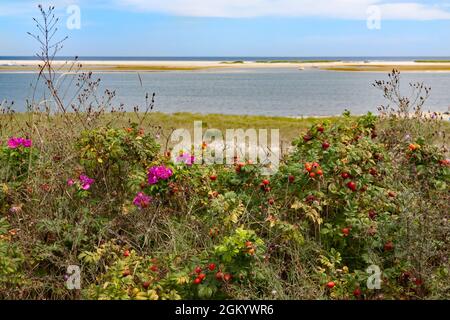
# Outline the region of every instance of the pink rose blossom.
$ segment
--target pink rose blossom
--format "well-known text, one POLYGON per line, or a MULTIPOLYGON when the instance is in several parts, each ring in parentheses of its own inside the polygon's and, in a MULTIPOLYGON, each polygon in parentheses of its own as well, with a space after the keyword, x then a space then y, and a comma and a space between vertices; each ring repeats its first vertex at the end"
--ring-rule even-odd
POLYGON ((29 139, 20 138, 16 137, 12 137, 8 140, 7 144, 10 149, 15 149, 21 147, 21 146, 25 148, 30 148, 32 144, 32 141, 29 139))
POLYGON ((152 185, 156 184, 159 180, 168 180, 173 174, 172 170, 171 169, 164 166, 157 166, 150 168, 148 171, 148 182, 151 186, 152 185))
POLYGON ((80 175, 79 180, 80 180, 81 188, 84 190, 89 190, 91 186, 95 181, 95 180, 90 178, 85 175, 80 175))
POLYGON ((147 208, 152 200, 152 198, 142 192, 139 192, 136 196, 133 201, 133 204, 140 208, 140 209, 147 208))
POLYGON ((185 154, 182 154, 176 158, 176 162, 179 163, 183 163, 187 165, 188 166, 192 166, 195 160, 195 157, 192 155, 188 153, 183 153, 185 154))

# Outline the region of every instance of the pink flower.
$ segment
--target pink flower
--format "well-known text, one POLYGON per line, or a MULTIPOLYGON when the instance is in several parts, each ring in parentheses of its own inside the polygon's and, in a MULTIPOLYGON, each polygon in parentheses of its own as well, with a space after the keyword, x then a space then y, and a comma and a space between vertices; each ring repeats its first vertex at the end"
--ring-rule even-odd
POLYGON ((173 174, 171 169, 163 166, 158 168, 158 178, 162 180, 166 180, 170 178, 173 174))
POLYGON ((133 204, 140 208, 140 209, 147 208, 152 200, 152 198, 142 192, 139 192, 136 196, 133 201, 133 204))
POLYGON ((8 141, 7 144, 10 149, 14 149, 22 146, 26 148, 30 148, 32 144, 32 141, 29 139, 19 138, 15 137, 11 137, 8 141))
POLYGON ((188 153, 183 153, 185 154, 182 154, 176 158, 176 162, 179 163, 183 163, 187 165, 188 166, 192 166, 195 160, 195 157, 192 155, 188 153))
POLYGON ((29 139, 23 139, 22 144, 25 148, 30 148, 32 145, 32 141, 29 139))
POLYGON ((91 186, 95 181, 95 180, 90 178, 85 175, 80 175, 79 180, 80 180, 81 188, 84 190, 89 190, 91 186))
POLYGON ((151 175, 149 172, 148 177, 148 184, 152 185, 157 183, 158 182, 158 178, 154 175, 151 175))
POLYGON ((22 206, 20 205, 18 206, 13 206, 10 208, 10 212, 13 213, 17 213, 21 211, 22 210, 22 206))
POLYGON ((16 138, 10 138, 7 143, 7 144, 10 149, 14 149, 20 146, 20 143, 18 139, 16 138))
POLYGON ((148 171, 148 183, 151 185, 155 184, 160 180, 166 180, 170 178, 173 174, 172 170, 171 169, 164 166, 157 166, 150 168, 148 171))
POLYGON ((67 185, 69 186, 73 186, 75 183, 76 182, 72 179, 70 179, 67 181, 67 185))

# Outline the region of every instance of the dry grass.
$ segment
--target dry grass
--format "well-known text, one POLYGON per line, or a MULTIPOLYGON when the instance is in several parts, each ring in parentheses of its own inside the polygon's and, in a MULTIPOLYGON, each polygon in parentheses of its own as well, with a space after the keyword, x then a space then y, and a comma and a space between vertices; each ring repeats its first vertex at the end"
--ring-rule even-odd
MULTIPOLYGON (((172 132, 177 129, 187 129, 193 135, 194 121, 201 121, 203 125, 203 130, 212 129, 217 129, 224 133, 228 129, 268 129, 279 129, 281 144, 283 149, 287 148, 291 145, 292 141, 307 130, 312 124, 319 123, 326 121, 336 121, 340 117, 311 117, 303 118, 239 115, 206 114, 182 112, 176 113, 170 113, 152 112, 143 127, 146 131, 151 130, 156 131, 160 137, 158 142, 164 145, 172 132)), ((109 113, 102 116, 101 123, 116 127, 126 127, 130 121, 137 121, 136 115, 132 113, 128 113, 121 117, 115 117, 109 113)), ((22 127, 25 123, 30 121, 30 115, 25 113, 22 113, 14 115, 14 127, 18 128, 22 127)))
MULTIPOLYGON (((115 72, 138 71, 146 72, 157 71, 193 71, 210 69, 212 67, 206 66, 176 66, 154 65, 89 65, 83 66, 79 71, 94 71, 115 72)), ((38 66, 28 65, 17 65, 15 66, 0 66, 0 72, 38 72, 39 70, 38 66)), ((60 68, 61 73, 69 70, 70 66, 60 68)))
POLYGON ((438 65, 440 64, 432 65, 374 65, 354 64, 349 65, 337 66, 327 67, 320 68, 329 71, 334 71, 357 72, 382 72, 384 73, 392 71, 394 68, 402 72, 450 72, 450 65, 438 65))

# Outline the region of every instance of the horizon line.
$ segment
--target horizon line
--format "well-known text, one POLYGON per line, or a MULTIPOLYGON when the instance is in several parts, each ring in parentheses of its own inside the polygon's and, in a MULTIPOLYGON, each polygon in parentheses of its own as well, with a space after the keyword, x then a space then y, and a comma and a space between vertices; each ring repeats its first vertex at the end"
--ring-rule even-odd
MULTIPOLYGON (((449 55, 382 55, 378 56, 360 55, 316 55, 300 56, 266 55, 260 55, 256 56, 248 55, 197 55, 193 56, 187 55, 151 55, 147 56, 143 55, 74 55, 59 55, 54 58, 82 57, 93 58, 99 57, 104 58, 241 58, 309 58, 379 58, 407 58, 428 57, 439 58, 446 57, 450 57, 450 53, 449 55)), ((0 55, 0 58, 20 57, 27 58, 39 58, 34 55, 0 55)))

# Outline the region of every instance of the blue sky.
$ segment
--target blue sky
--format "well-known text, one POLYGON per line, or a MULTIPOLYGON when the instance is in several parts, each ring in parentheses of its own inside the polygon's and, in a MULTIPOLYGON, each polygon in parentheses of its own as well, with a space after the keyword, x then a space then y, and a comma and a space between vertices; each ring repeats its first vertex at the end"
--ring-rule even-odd
POLYGON ((0 56, 11 55, 30 55, 37 50, 37 45, 25 32, 35 30, 31 17, 38 15, 36 7, 39 2, 56 4, 61 19, 60 34, 69 36, 61 55, 99 56, 450 56, 450 1, 414 0, 403 1, 393 0, 110 0, 63 0, 45 1, 23 0, 0 0, 0 56), (81 28, 70 30, 65 25, 70 15, 65 11, 69 5, 78 5, 81 12, 81 28), (381 29, 369 29, 366 20, 375 21, 379 13, 381 18, 381 29))

